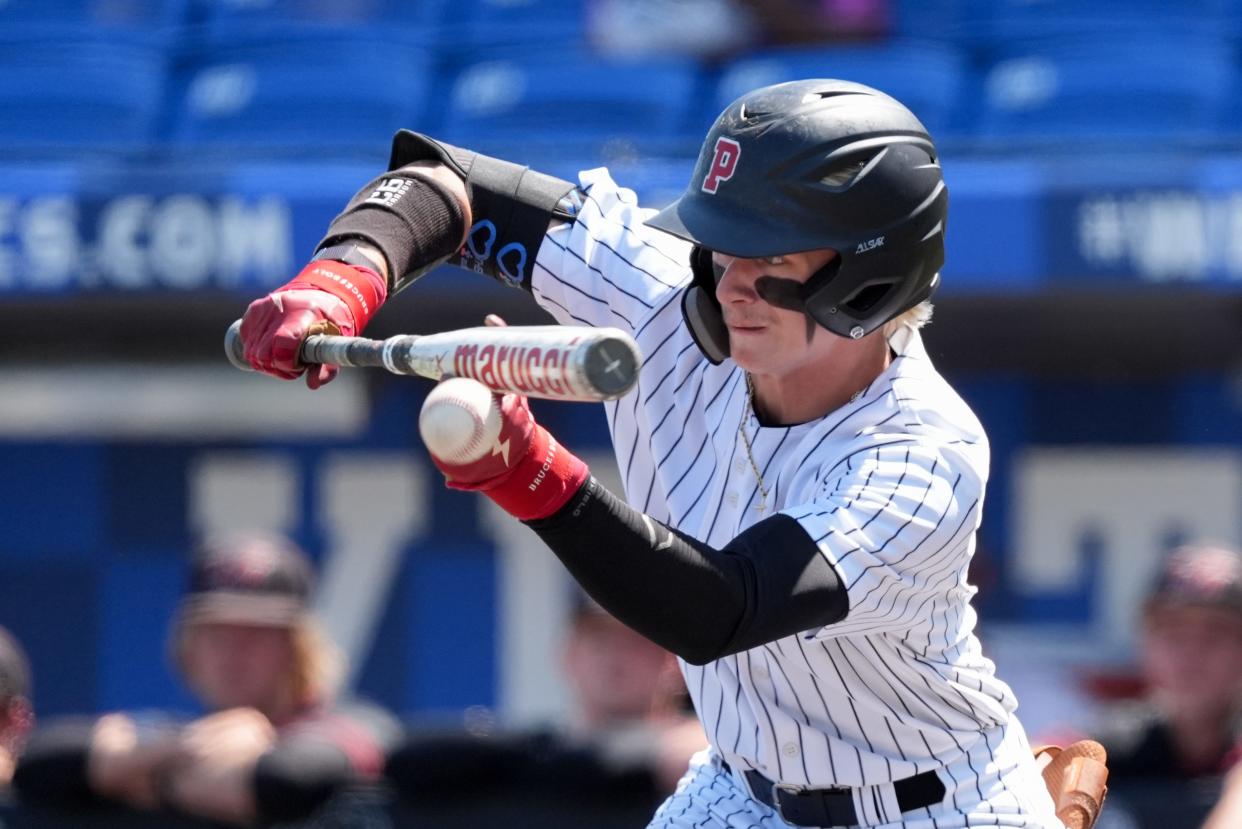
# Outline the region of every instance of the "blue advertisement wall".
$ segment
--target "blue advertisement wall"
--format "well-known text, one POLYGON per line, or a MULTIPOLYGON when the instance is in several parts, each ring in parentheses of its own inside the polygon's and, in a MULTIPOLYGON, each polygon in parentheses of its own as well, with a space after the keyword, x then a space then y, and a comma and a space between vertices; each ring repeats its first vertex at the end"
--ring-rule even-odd
MULTIPOLYGON (((302 163, 163 158, 149 162, 101 159, 87 164, 33 163, 0 166, 0 295, 11 298, 182 293, 235 290, 241 297, 281 282, 313 250, 327 224, 356 188, 379 172, 384 162, 316 162, 310 175, 302 163)), ((1235 230, 1242 222, 1242 157, 1133 155, 1118 161, 1091 156, 1027 160, 948 157, 943 164, 953 202, 943 294, 1024 293, 1050 289, 1182 284, 1230 291, 1242 282, 1242 248, 1235 230)), ((679 194, 693 165, 689 159, 645 159, 609 165, 616 181, 635 190, 646 205, 659 206, 679 194)), ((520 160, 568 179, 597 162, 517 153, 520 160)))

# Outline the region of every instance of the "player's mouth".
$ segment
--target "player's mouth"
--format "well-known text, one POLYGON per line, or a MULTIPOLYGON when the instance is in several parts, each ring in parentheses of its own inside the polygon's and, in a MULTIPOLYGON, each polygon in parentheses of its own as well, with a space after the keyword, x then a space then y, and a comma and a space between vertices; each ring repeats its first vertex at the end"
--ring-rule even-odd
POLYGON ((732 333, 743 335, 760 333, 766 329, 765 325, 758 324, 748 321, 740 321, 738 322, 726 321, 727 329, 732 333))

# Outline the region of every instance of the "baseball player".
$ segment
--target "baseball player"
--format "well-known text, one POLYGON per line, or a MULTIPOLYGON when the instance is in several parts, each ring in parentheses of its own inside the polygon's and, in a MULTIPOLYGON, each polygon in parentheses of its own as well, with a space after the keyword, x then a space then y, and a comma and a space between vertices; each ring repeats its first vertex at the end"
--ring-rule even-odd
MULTIPOLYGON (((333 222, 315 260, 288 285, 251 304, 241 330, 253 366, 281 377, 298 377, 297 346, 311 325, 359 332, 382 301, 431 266, 447 260, 524 288, 562 323, 619 326, 634 335, 646 359, 633 392, 605 406, 626 499, 595 482, 584 464, 534 421, 522 397, 503 397, 504 425, 494 453, 467 465, 435 460, 454 488, 480 490, 537 532, 594 599, 633 628, 677 654, 711 747, 696 758, 650 827, 1060 827, 1015 712, 1016 700, 979 647, 967 578, 988 470, 988 443, 978 420, 932 365, 919 337, 943 260, 947 196, 935 148, 923 125, 898 101, 864 85, 812 79, 759 89, 731 104, 710 128, 685 195, 659 213, 644 209, 602 169, 583 172, 577 185, 404 131, 396 136, 389 171, 363 188, 333 222)), ((320 366, 308 376, 313 386, 330 379, 333 369, 320 366)))

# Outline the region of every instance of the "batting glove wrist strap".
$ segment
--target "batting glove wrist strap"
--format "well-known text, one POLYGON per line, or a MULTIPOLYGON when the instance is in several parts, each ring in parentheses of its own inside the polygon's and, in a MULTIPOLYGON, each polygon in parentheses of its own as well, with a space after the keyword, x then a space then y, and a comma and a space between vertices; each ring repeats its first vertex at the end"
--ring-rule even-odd
POLYGON ((316 289, 330 293, 342 300, 349 309, 353 324, 351 334, 360 334, 387 298, 387 285, 375 270, 357 265, 347 264, 331 260, 316 260, 307 265, 292 281, 278 290, 316 289))
POLYGON ((522 520, 533 520, 553 515, 572 498, 590 476, 586 464, 558 442, 546 429, 534 421, 523 395, 504 395, 501 402, 502 428, 491 452, 479 460, 462 464, 449 463, 432 454, 433 463, 446 475, 448 488, 484 493, 507 512, 522 520))

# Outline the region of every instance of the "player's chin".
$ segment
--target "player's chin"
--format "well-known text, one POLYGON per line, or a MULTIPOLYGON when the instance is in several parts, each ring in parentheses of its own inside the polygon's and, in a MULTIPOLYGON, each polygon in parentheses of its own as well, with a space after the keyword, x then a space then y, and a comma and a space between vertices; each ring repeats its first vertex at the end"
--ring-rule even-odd
POLYGON ((747 371, 754 373, 763 373, 765 367, 770 360, 772 355, 771 347, 766 347, 761 343, 751 341, 745 338, 730 337, 730 356, 737 365, 747 371))

